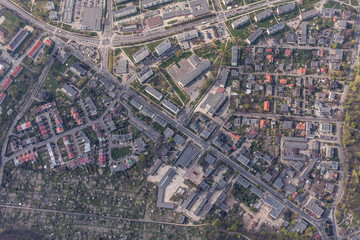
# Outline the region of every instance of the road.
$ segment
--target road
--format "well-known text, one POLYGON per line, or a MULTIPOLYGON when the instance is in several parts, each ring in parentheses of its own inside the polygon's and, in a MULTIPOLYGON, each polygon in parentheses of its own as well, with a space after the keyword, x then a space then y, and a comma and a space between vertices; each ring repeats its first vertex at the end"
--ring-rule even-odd
POLYGON ((16 206, 6 205, 0 204, 1 209, 2 208, 6 208, 17 209, 33 211, 49 213, 62 214, 66 215, 79 216, 85 217, 100 218, 112 220, 117 220, 134 222, 151 223, 168 225, 186 227, 199 227, 209 225, 209 223, 201 224, 196 224, 196 225, 189 223, 191 224, 183 224, 167 222, 139 219, 126 218, 122 217, 104 216, 94 214, 78 213, 76 212, 62 211, 47 209, 34 208, 30 207, 22 206, 16 206))
MULTIPOLYGON (((110 44, 113 46, 121 46, 131 45, 138 43, 145 42, 161 38, 178 33, 179 32, 196 27, 201 25, 201 23, 206 19, 209 24, 214 23, 218 23, 218 19, 216 14, 210 14, 197 21, 182 24, 182 25, 169 29, 163 30, 159 32, 151 32, 150 34, 146 34, 126 36, 120 36, 113 33, 111 39, 109 37, 113 30, 108 30, 107 24, 105 24, 105 37, 100 38, 98 37, 87 37, 76 33, 70 32, 64 30, 54 26, 41 21, 37 19, 23 9, 18 6, 14 4, 9 0, 2 0, 1 4, 7 8, 12 10, 18 13, 20 17, 30 22, 37 27, 54 35, 60 37, 80 42, 83 44, 90 44, 94 46, 98 46, 100 44, 110 44)), ((265 7, 287 1, 285 0, 275 0, 261 3, 243 6, 236 9, 224 12, 226 17, 233 16, 239 14, 244 14, 248 12, 253 11, 257 9, 265 7)))

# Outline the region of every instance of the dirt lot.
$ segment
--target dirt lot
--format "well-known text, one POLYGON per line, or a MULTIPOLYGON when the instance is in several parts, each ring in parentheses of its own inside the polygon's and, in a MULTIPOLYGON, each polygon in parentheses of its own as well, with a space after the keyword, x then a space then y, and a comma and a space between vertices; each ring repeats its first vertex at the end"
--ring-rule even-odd
POLYGON ((258 231, 263 224, 265 224, 272 227, 278 228, 282 225, 283 221, 280 217, 278 219, 274 220, 269 216, 271 209, 268 205, 264 204, 262 204, 257 213, 250 212, 249 208, 242 203, 241 202, 241 207, 246 210, 246 213, 244 213, 243 218, 243 222, 247 223, 249 223, 244 226, 250 231, 258 231))

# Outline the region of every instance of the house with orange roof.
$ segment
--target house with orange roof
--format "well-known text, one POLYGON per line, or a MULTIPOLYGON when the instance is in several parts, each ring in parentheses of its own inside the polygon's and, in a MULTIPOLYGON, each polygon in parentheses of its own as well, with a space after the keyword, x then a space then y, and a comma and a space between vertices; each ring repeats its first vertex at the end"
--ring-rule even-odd
POLYGON ((271 82, 272 80, 272 76, 269 74, 266 75, 266 80, 267 82, 271 82))
POLYGON ((287 84, 287 79, 280 79, 280 84, 284 84, 283 85, 287 84))
POLYGON ((297 122, 296 129, 299 130, 305 130, 306 129, 306 125, 305 122, 299 122, 298 124, 297 122))
POLYGON ((270 101, 265 101, 264 104, 264 111, 270 111, 270 101))
POLYGON ((306 70, 307 69, 300 67, 298 71, 299 74, 306 74, 306 70))
POLYGON ((292 53, 292 50, 290 49, 286 49, 285 52, 285 56, 290 57, 291 57, 292 53))
POLYGON ((321 67, 321 72, 323 73, 327 73, 327 68, 323 67, 322 69, 321 67))
POLYGON ((46 38, 44 41, 44 42, 47 46, 51 46, 52 42, 53 43, 51 39, 50 38, 46 38))
POLYGON ((241 137, 239 135, 232 133, 230 133, 230 137, 234 140, 235 143, 239 141, 241 137))
POLYGON ((269 54, 271 55, 267 55, 267 56, 269 63, 273 63, 274 62, 274 58, 273 55, 269 54))
POLYGON ((260 122, 260 127, 262 128, 266 128, 268 125, 268 121, 264 119, 261 119, 260 122))
POLYGON ((271 48, 267 48, 266 51, 267 53, 271 53, 272 51, 272 49, 271 48))

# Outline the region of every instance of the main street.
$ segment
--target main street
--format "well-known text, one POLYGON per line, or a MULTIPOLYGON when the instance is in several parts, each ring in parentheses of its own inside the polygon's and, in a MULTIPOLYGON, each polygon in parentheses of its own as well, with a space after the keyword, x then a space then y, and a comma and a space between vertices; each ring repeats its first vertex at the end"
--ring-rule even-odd
MULTIPOLYGON (((109 44, 112 46, 116 46, 120 45, 124 46, 149 41, 166 37, 194 27, 200 26, 203 21, 207 20, 208 24, 214 23, 218 23, 217 14, 210 14, 201 18, 200 20, 195 20, 191 22, 186 22, 170 29, 163 29, 157 32, 152 32, 149 34, 133 35, 129 36, 125 35, 121 36, 114 34, 110 37, 107 32, 110 31, 106 27, 105 36, 100 39, 99 37, 87 37, 73 32, 69 32, 55 26, 48 24, 37 19, 23 9, 11 2, 11 0, 2 0, 1 4, 17 13, 22 18, 28 21, 36 27, 56 36, 76 41, 85 44, 96 46, 103 44, 109 44)), ((235 10, 226 11, 226 16, 232 16, 242 14, 273 5, 287 1, 285 0, 276 0, 240 7, 235 10)))

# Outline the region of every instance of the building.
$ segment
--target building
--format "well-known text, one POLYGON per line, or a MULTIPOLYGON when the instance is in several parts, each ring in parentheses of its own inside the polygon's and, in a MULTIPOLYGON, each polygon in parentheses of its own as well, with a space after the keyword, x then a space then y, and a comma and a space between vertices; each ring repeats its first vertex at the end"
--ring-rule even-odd
POLYGON ((150 55, 150 53, 148 49, 145 46, 133 54, 133 58, 136 64, 137 63, 138 63, 145 59, 146 57, 150 55))
POLYGON ((288 13, 294 10, 295 10, 295 3, 291 2, 293 3, 286 4, 279 7, 278 7, 276 11, 278 15, 280 15, 288 13))
POLYGON ((254 19, 256 22, 260 22, 272 16, 273 14, 272 10, 270 9, 268 9, 264 11, 255 15, 254 19))
POLYGON ((242 17, 238 19, 237 19, 231 23, 232 28, 235 29, 245 25, 246 24, 250 21, 250 19, 247 15, 242 17))
POLYGON ((81 66, 79 61, 75 61, 77 62, 74 62, 72 66, 70 68, 71 71, 75 74, 79 76, 84 76, 86 74, 86 70, 81 66))
POLYGON ((32 126, 31 122, 27 121, 29 122, 26 122, 17 126, 17 131, 20 132, 24 131, 32 127, 32 126))
POLYGON ((116 60, 115 73, 116 74, 124 74, 128 73, 128 63, 127 59, 123 59, 119 58, 120 59, 116 60))
POLYGON ((134 98, 130 100, 130 104, 137 109, 140 110, 143 108, 143 105, 135 99, 134 98))
POLYGON ((140 71, 137 75, 137 78, 140 83, 143 83, 153 75, 153 72, 151 68, 149 67, 145 67, 144 69, 140 71))
POLYGON ((186 139, 179 134, 176 134, 173 139, 173 142, 179 146, 180 147, 184 145, 186 141, 186 139))
POLYGON ((1 87, 2 90, 6 90, 10 85, 13 81, 13 80, 10 76, 3 84, 1 87))
POLYGON ((311 199, 307 206, 305 207, 318 218, 319 218, 323 215, 324 211, 324 209, 323 209, 317 204, 315 199, 311 199))
POLYGON ((74 0, 65 0, 64 6, 63 17, 63 22, 66 23, 72 23, 73 20, 73 16, 75 4, 74 0))
POLYGON ((127 6, 123 8, 117 10, 113 12, 114 17, 115 19, 122 18, 127 16, 132 15, 137 13, 137 9, 136 6, 132 5, 128 5, 130 6, 127 6))
POLYGON ((205 108, 209 109, 208 112, 210 116, 214 116, 219 113, 219 112, 222 107, 226 103, 228 99, 227 95, 217 91, 214 93, 210 93, 207 98, 201 105, 200 107, 204 109, 205 108))
POLYGON ((7 47, 10 51, 14 52, 23 42, 27 37, 29 34, 29 32, 25 29, 21 29, 15 36, 8 45, 7 47))
POLYGON ((75 155, 72 150, 72 145, 68 137, 69 136, 65 136, 62 138, 67 154, 69 159, 71 159, 75 157, 75 155))
POLYGON ((14 79, 15 78, 19 75, 23 68, 20 64, 12 73, 11 75, 14 79))
POLYGON ((159 5, 171 2, 172 1, 174 0, 144 0, 142 1, 141 2, 142 8, 149 8, 159 5))
POLYGON ((173 103, 166 99, 165 98, 162 102, 162 105, 166 107, 169 110, 176 115, 178 114, 180 110, 178 106, 177 106, 173 103))
POLYGON ((53 1, 48 1, 46 4, 46 9, 49 11, 55 10, 55 6, 53 1))
POLYGON ((76 90, 67 84, 64 84, 61 90, 63 92, 68 96, 71 98, 75 98, 78 93, 76 90))
POLYGON ((165 20, 177 17, 185 16, 191 14, 191 10, 187 8, 185 9, 181 9, 174 11, 164 12, 163 15, 163 19, 165 20))
POLYGON ((174 166, 176 167, 180 166, 185 169, 189 167, 190 163, 198 157, 199 157, 200 153, 198 149, 194 146, 192 145, 188 145, 181 154, 177 160, 174 166))
POLYGON ((255 30, 246 40, 247 43, 250 44, 254 43, 262 34, 263 33, 262 29, 259 28, 255 30))
POLYGON ((103 9, 100 7, 95 7, 89 8, 91 7, 86 7, 84 8, 83 9, 83 16, 81 25, 81 29, 83 29, 93 31, 100 31, 102 26, 102 19, 103 9))
POLYGON ((334 148, 330 146, 327 146, 326 151, 326 158, 331 159, 334 157, 334 148))
POLYGON ((303 219, 302 219, 295 225, 294 229, 296 232, 303 233, 306 229, 308 225, 308 223, 303 219))
POLYGON ((159 16, 153 16, 155 17, 151 17, 146 20, 148 25, 150 29, 153 28, 163 25, 163 22, 161 17, 159 16))
POLYGON ((325 122, 323 123, 321 123, 320 126, 320 131, 325 134, 329 134, 332 133, 333 127, 331 123, 325 122))
POLYGON ((285 206, 275 199, 269 195, 267 195, 264 200, 264 204, 265 203, 271 207, 272 209, 270 213, 270 216, 274 218, 274 219, 278 218, 278 217, 281 213, 285 206))
POLYGON ((226 5, 230 5, 234 0, 222 0, 222 2, 226 7, 226 5))
POLYGON ((188 41, 190 40, 198 37, 198 32, 195 28, 194 30, 189 31, 178 34, 178 38, 180 42, 188 41))
POLYGON ((228 69, 224 68, 221 69, 220 78, 218 80, 219 84, 218 85, 223 88, 226 86, 227 79, 230 71, 228 69))
POLYGON ((300 20, 305 21, 315 17, 319 14, 318 13, 316 9, 314 9, 301 13, 300 18, 300 20))
POLYGON ((155 116, 155 113, 148 108, 147 107, 143 107, 141 111, 139 112, 146 116, 151 118, 152 120, 155 116))
POLYGON ((238 60, 239 50, 237 46, 233 46, 232 49, 232 56, 231 65, 233 66, 237 66, 238 64, 238 60))
POLYGON ((169 39, 167 39, 165 40, 155 47, 155 49, 156 53, 160 56, 164 53, 171 48, 172 45, 169 39))
POLYGON ((198 77, 203 73, 208 70, 211 66, 211 64, 209 60, 206 59, 202 61, 195 67, 195 69, 190 72, 186 74, 184 74, 184 78, 181 80, 180 80, 179 84, 181 87, 185 87, 195 80, 198 77))
POLYGON ((306 22, 302 22, 301 25, 301 31, 300 44, 306 44, 307 42, 307 24, 306 22))
POLYGON ((271 35, 276 33, 284 29, 285 28, 285 24, 282 22, 280 22, 268 28, 267 31, 268 35, 271 35))
POLYGON ((58 13, 55 11, 50 11, 49 16, 49 21, 57 21, 58 19, 58 13))
POLYGON ((297 35, 294 33, 289 33, 287 36, 287 43, 290 44, 296 44, 297 42, 297 35))
POLYGON ((39 39, 28 53, 28 56, 31 58, 33 58, 37 53, 41 47, 43 43, 42 43, 41 39, 40 41, 39 39))
POLYGON ((192 10, 193 17, 196 17, 194 18, 201 16, 210 12, 209 6, 208 5, 208 1, 206 0, 193 0, 189 2, 192 10))
POLYGON ((323 7, 321 10, 321 16, 324 17, 330 18, 334 17, 337 12, 337 10, 332 8, 327 8, 323 7))
POLYGON ((89 109, 90 115, 93 116, 97 114, 97 108, 90 97, 86 97, 85 100, 84 99, 86 105, 89 109))
POLYGON ((177 175, 176 171, 172 168, 170 168, 163 177, 158 184, 158 191, 157 200, 157 204, 156 204, 158 208, 165 208, 170 209, 174 208, 175 205, 172 203, 168 203, 164 202, 164 195, 166 187, 170 184, 173 178, 177 175))
POLYGON ((265 101, 264 104, 264 111, 270 111, 270 102, 269 101, 265 101))
POLYGON ((5 99, 6 95, 3 91, 1 94, 0 92, 0 106, 2 104, 5 99))
POLYGON ((150 86, 146 86, 145 91, 157 100, 160 101, 162 100, 163 96, 161 93, 152 87, 150 86))
POLYGON ((134 24, 125 26, 122 26, 121 23, 118 23, 118 27, 121 32, 134 32, 138 30, 138 25, 134 24))

